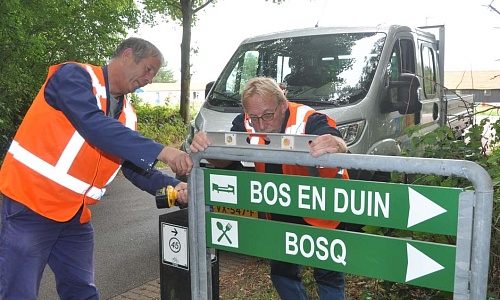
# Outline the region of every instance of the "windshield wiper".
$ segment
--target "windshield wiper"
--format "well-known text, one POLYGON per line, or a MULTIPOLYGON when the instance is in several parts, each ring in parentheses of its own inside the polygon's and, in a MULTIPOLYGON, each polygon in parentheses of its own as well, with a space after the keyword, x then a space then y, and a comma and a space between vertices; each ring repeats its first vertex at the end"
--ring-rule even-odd
POLYGON ((230 95, 226 94, 227 93, 222 93, 214 90, 212 93, 218 95, 223 96, 225 99, 240 103, 240 99, 233 96, 238 95, 238 93, 234 93, 230 95))

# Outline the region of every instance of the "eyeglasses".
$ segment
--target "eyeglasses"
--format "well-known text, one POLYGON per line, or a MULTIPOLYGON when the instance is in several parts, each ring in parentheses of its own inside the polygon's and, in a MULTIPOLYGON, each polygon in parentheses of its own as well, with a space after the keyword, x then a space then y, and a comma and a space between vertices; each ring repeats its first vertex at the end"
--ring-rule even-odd
POLYGON ((265 113, 261 116, 260 117, 254 116, 249 116, 249 117, 251 124, 256 124, 260 121, 258 120, 261 119, 264 121, 269 121, 273 120, 278 107, 280 106, 280 102, 278 102, 278 104, 275 109, 274 112, 270 113, 265 113))

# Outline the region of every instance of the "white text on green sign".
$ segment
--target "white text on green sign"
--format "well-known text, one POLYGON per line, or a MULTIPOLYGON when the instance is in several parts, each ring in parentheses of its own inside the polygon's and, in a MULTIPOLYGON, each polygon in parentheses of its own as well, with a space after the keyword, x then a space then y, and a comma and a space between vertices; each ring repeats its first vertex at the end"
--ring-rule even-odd
POLYGON ((308 226, 207 212, 206 217, 207 247, 215 248, 238 253, 338 271, 426 287, 449 291, 453 291, 455 266, 456 250, 455 246, 387 237, 337 230, 331 230, 308 226))
POLYGON ((364 181, 270 174, 212 169, 204 169, 205 183, 209 183, 209 188, 205 188, 205 197, 207 205, 218 205, 267 212, 309 217, 385 227, 451 235, 456 235, 457 231, 458 205, 458 200, 461 189, 372 182, 364 181))

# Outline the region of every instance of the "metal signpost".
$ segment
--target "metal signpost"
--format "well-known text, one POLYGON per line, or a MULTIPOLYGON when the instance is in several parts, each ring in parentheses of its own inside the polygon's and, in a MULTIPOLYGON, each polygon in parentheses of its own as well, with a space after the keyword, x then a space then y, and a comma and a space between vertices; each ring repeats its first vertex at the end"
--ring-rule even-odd
POLYGON ((486 299, 493 191, 491 179, 485 170, 476 164, 468 161, 344 154, 327 154, 314 159, 308 152, 308 143, 315 137, 267 134, 268 145, 251 145, 247 143, 248 133, 209 132, 212 145, 203 152, 192 154, 195 165, 187 183, 196 188, 190 190, 189 205, 191 280, 192 299, 211 299, 210 251, 207 247, 328 269, 453 292, 455 299, 486 299), (201 168, 198 163, 204 158, 311 166, 331 167, 417 174, 451 175, 467 178, 473 183, 474 191, 465 191, 461 189, 298 176, 269 174, 201 168), (208 211, 207 207, 216 205, 226 207, 342 221, 353 223, 456 236, 456 245, 450 245, 337 230, 332 230, 217 213, 208 211))

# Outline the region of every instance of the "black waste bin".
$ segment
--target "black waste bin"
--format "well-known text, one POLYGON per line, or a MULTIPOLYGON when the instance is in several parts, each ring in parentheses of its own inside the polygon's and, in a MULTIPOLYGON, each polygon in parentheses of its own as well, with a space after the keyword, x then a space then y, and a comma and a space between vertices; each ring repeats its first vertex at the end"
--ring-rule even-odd
MULTIPOLYGON (((159 220, 160 252, 160 291, 162 300, 191 300, 191 282, 189 262, 188 212, 188 209, 186 208, 160 215, 159 220)), ((217 249, 211 255, 212 289, 212 299, 216 300, 219 299, 219 266, 217 249)))

